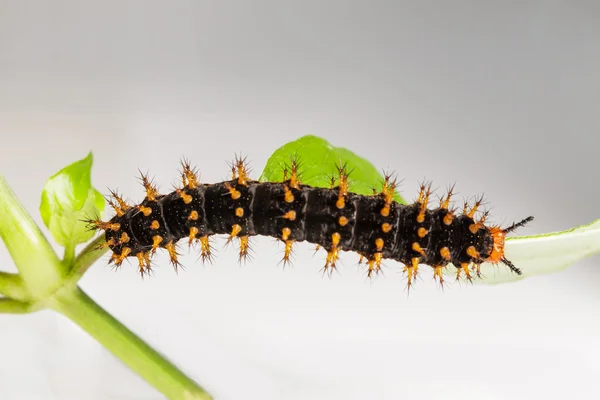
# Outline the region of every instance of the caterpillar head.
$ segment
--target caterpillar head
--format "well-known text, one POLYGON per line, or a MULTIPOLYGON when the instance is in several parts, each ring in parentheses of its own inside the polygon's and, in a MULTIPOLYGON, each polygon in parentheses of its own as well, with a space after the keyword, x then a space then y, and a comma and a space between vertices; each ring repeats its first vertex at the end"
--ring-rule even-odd
POLYGON ((513 224, 507 228, 503 229, 497 226, 489 228, 493 241, 493 246, 491 254, 486 261, 493 263, 501 262, 509 267, 514 272, 521 276, 522 271, 511 262, 504 257, 504 247, 506 235, 511 232, 525 225, 533 220, 533 215, 521 221, 513 224))

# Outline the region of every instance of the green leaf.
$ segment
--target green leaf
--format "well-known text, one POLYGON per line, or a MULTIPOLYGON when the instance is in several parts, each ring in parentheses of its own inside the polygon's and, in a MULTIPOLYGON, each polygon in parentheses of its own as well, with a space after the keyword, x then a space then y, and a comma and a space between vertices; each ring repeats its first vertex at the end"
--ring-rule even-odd
POLYGON ((91 151, 86 157, 67 166, 48 179, 44 187, 41 199, 40 212, 44 223, 58 243, 68 248, 87 241, 94 237, 94 232, 87 229, 85 224, 81 220, 94 217, 101 217, 105 206, 105 201, 102 195, 91 184, 91 167, 94 160, 91 151))
MULTIPOLYGON (((338 177, 337 167, 345 162, 350 173, 349 180, 350 191, 365 195, 373 194, 373 188, 380 192, 384 178, 380 171, 370 162, 345 148, 333 146, 323 138, 311 135, 306 135, 277 149, 268 160, 260 179, 262 181, 270 181, 275 182, 283 180, 283 173, 285 164, 289 166, 291 158, 296 157, 300 164, 300 176, 302 183, 317 187, 329 187, 331 176, 338 177)), ((406 202, 396 193, 393 199, 401 203, 406 202)))
POLYGON ((517 281, 531 276, 557 272, 565 269, 578 261, 596 254, 600 253, 600 219, 589 224, 563 231, 539 235, 508 238, 505 245, 505 251, 506 257, 522 270, 523 274, 519 276, 503 266, 494 267, 489 264, 482 264, 482 272, 486 278, 482 280, 476 280, 477 282, 493 284, 517 281))

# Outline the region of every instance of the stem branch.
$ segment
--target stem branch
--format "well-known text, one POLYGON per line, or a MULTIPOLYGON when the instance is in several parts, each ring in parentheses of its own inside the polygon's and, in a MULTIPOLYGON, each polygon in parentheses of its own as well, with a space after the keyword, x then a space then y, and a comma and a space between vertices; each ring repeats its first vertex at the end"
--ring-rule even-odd
POLYGON ((28 313, 34 311, 34 308, 28 303, 13 299, 7 298, 0 298, 0 313, 19 314, 23 314, 28 313))
POLYGON ((74 260, 67 276, 67 280, 73 282, 78 282, 85 272, 104 254, 108 251, 108 248, 99 248, 105 241, 103 235, 98 237, 87 245, 74 260))
POLYGON ((75 257, 75 244, 70 244, 66 246, 65 245, 63 259, 62 261, 65 268, 69 268, 72 264, 75 257))
POLYGON ((28 294, 23 284, 21 277, 17 274, 0 271, 0 294, 9 298, 24 301, 28 299, 28 294))

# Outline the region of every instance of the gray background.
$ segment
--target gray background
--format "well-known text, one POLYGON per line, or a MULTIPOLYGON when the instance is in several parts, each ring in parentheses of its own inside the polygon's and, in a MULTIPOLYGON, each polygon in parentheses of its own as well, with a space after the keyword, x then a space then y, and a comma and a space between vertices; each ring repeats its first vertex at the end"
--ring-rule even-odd
MULTIPOLYGON (((410 200, 416 196, 418 182, 426 177, 442 188, 455 181, 461 197, 485 193, 497 223, 535 215, 536 221, 518 233, 531 234, 569 228, 598 218, 599 172, 596 161, 600 78, 600 5, 593 1, 467 1, 441 2, 241 1, 103 2, 0 2, 0 169, 39 224, 39 195, 47 176, 91 150, 95 157, 93 180, 98 189, 117 188, 135 201, 143 196, 135 178, 138 167, 151 172, 165 191, 177 180, 178 161, 183 155, 192 159, 208 183, 224 179, 235 151, 248 155, 257 177, 273 149, 308 132, 358 152, 382 168, 395 169, 404 180, 400 190, 410 200)), ((453 284, 443 294, 425 272, 408 300, 399 264, 387 262, 386 276, 369 285, 355 266, 357 257, 345 254, 341 274, 328 279, 318 274, 325 254, 312 255, 312 245, 297 246, 295 267, 284 271, 277 265, 283 249, 268 238, 254 239, 255 261, 239 268, 235 249, 218 247, 217 265, 202 267, 193 251, 183 259, 187 269, 176 276, 161 253, 154 279, 140 280, 133 263, 114 273, 101 259, 80 282, 93 298, 182 367, 220 399, 488 398, 598 398, 599 273, 598 258, 589 259, 563 272, 498 286, 453 284)), ((68 320, 49 311, 26 316, 0 316, 0 394, 3 399, 157 399, 161 397, 68 320)), ((0 247, 1 269, 15 269, 4 247, 0 247)))

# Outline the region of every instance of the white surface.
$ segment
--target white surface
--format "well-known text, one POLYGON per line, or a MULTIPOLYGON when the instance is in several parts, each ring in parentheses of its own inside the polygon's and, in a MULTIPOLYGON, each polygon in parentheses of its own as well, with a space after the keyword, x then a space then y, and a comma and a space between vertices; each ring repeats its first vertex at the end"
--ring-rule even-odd
MULTIPOLYGON (((0 23, 0 169, 39 224, 39 196, 45 179, 64 165, 94 150, 94 184, 103 192, 115 187, 135 201, 143 195, 136 179, 137 168, 150 171, 165 191, 177 180, 177 162, 184 154, 197 164, 205 181, 222 180, 228 173, 226 162, 239 150, 248 155, 257 177, 269 154, 280 145, 310 132, 358 152, 382 168, 394 169, 405 179, 400 189, 409 200, 415 196, 419 179, 432 179, 440 189, 456 181, 460 197, 486 193, 496 222, 519 220, 533 213, 537 219, 520 234, 533 234, 569 228, 597 219, 600 175, 597 168, 600 16, 597 3, 535 2, 384 3, 303 2, 295 7, 279 2, 168 2, 106 2, 94 7, 74 2, 2 4, 0 23)), ((255 261, 239 268, 234 249, 219 250, 216 266, 202 267, 194 253, 184 258, 187 269, 176 276, 161 254, 155 278, 141 281, 132 265, 114 273, 100 260, 80 282, 93 298, 186 370, 219 399, 465 399, 598 398, 600 307, 598 258, 589 259, 563 272, 498 286, 452 285, 442 294, 425 273, 408 300, 397 263, 387 262, 386 276, 369 285, 355 267, 356 257, 346 254, 341 275, 321 279, 322 253, 312 258, 312 246, 297 246, 295 267, 283 271, 276 265, 283 249, 264 238, 254 240, 255 261)), ((0 315, 0 399, 158 399, 162 397, 117 362, 81 330, 59 315, 46 312, 23 316, 0 315)), ((6 271, 14 268, 4 248, 0 247, 0 267, 6 271)))

